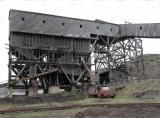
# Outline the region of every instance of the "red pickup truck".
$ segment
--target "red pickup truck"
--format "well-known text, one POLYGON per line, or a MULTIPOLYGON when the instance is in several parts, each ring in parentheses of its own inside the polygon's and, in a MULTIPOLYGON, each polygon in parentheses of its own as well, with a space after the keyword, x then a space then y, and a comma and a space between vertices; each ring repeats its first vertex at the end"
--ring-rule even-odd
POLYGON ((99 87, 93 86, 89 88, 88 91, 89 97, 93 97, 104 98, 110 97, 114 98, 116 94, 115 90, 112 89, 108 87, 104 86, 99 87))

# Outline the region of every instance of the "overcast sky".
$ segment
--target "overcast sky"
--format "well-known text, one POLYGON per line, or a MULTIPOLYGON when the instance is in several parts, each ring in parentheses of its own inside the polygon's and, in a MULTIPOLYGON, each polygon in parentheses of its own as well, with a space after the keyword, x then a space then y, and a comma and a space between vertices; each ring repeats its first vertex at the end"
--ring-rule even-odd
MULTIPOLYGON (((160 23, 160 0, 0 0, 0 58, 0 81, 7 80, 8 78, 8 53, 7 46, 4 44, 8 44, 8 14, 10 9, 24 10, 29 11, 38 12, 56 15, 72 17, 84 19, 94 20, 97 19, 103 20, 109 22, 120 24, 124 23, 124 21, 127 21, 133 23, 160 23)), ((154 39, 150 40, 148 39, 144 39, 143 41, 144 53, 160 53, 160 40, 154 39)))

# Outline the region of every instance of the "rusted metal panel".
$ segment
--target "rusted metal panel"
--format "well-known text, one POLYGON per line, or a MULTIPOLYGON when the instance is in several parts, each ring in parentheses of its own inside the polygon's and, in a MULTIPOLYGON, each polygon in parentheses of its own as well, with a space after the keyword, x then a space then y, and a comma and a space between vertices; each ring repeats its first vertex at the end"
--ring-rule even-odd
POLYGON ((120 25, 121 38, 122 37, 134 37, 149 38, 160 38, 160 23, 151 23, 149 24, 126 24, 120 25))
POLYGON ((29 12, 14 10, 10 10, 9 20, 10 24, 9 26, 10 32, 23 32, 30 33, 45 34, 57 36, 61 36, 78 37, 90 38, 91 33, 92 34, 103 35, 114 37, 119 35, 119 25, 114 24, 110 23, 102 23, 94 21, 84 20, 80 19, 70 18, 58 16, 44 14, 29 12))

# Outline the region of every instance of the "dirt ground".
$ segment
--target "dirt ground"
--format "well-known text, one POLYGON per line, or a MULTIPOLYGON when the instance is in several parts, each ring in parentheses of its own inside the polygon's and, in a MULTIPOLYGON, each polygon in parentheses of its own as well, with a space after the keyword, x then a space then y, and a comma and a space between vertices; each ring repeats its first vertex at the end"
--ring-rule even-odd
POLYGON ((152 107, 131 107, 115 108, 101 107, 98 107, 94 108, 90 108, 86 110, 85 110, 82 112, 77 113, 75 116, 75 118, 160 118, 160 108, 152 107))
MULTIPOLYGON (((91 104, 103 104, 134 103, 160 103, 160 80, 147 80, 147 81, 136 83, 129 84, 125 86, 122 90, 117 92, 117 96, 113 99, 113 98, 102 99, 94 98, 86 98, 82 96, 84 95, 78 95, 74 93, 65 93, 50 95, 34 97, 34 98, 29 97, 23 98, 25 97, 15 97, 14 102, 13 99, 1 99, 0 102, 0 110, 11 108, 32 107, 53 106, 75 105, 80 104, 80 105, 91 104)), ((109 107, 105 106, 107 107, 100 107, 77 109, 60 110, 54 111, 43 111, 39 112, 39 111, 28 112, 10 113, 0 114, 0 118, 160 118, 160 107, 144 107, 140 106, 136 107, 116 107, 118 108, 113 107, 109 107)))
POLYGON ((75 118, 75 114, 76 114, 80 112, 84 112, 82 111, 86 109, 67 109, 69 110, 65 110, 49 111, 33 112, 24 112, 14 113, 10 113, 0 114, 0 118, 75 118))
POLYGON ((72 109, 64 110, 47 111, 35 112, 37 111, 31 112, 23 112, 0 114, 0 118, 160 118, 160 108, 156 107, 152 106, 154 107, 149 106, 147 107, 140 107, 142 106, 135 107, 131 106, 133 107, 109 107, 105 106, 107 107, 103 107, 85 108, 72 109))

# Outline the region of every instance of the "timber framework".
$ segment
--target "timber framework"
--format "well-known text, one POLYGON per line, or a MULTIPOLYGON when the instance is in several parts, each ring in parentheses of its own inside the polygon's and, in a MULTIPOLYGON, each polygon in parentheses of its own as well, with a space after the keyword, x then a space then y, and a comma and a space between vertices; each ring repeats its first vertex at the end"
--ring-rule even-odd
POLYGON ((139 80, 142 78, 144 70, 143 63, 143 51, 142 42, 140 38, 160 38, 160 24, 156 23, 144 24, 115 24, 102 21, 98 20, 93 21, 59 16, 37 13, 24 11, 14 10, 10 10, 9 17, 9 77, 8 79, 9 87, 13 88, 24 89, 29 89, 27 94, 36 96, 38 89, 43 89, 44 93, 48 93, 50 88, 54 86, 59 86, 68 90, 74 87, 86 88, 92 84, 98 83, 102 85, 110 83, 120 82, 127 81, 130 79, 136 78, 139 80), (96 76, 96 80, 92 76, 92 66, 94 66, 96 76), (132 73, 134 64, 134 70, 138 70, 134 74, 132 73), (92 53, 94 57, 90 57, 92 53))

